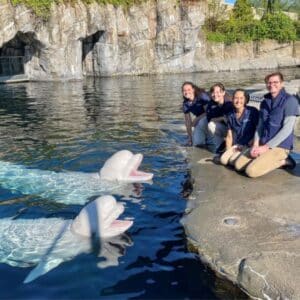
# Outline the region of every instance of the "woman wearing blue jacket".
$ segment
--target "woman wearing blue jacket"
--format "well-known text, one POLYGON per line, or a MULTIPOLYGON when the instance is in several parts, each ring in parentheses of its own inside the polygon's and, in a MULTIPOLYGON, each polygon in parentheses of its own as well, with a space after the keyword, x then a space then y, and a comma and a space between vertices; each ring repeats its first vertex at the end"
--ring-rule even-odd
POLYGON ((191 82, 184 82, 182 86, 183 101, 183 105, 182 107, 185 119, 185 122, 188 136, 188 140, 187 145, 191 146, 192 145, 197 146, 202 143, 201 138, 201 132, 200 121, 205 115, 205 107, 210 99, 208 94, 202 89, 201 89, 191 82), (192 120, 192 115, 194 117, 192 120))
POLYGON ((259 112, 255 107, 247 106, 247 104, 249 101, 249 95, 245 90, 241 89, 234 90, 233 99, 233 106, 234 110, 228 114, 227 119, 227 124, 228 128, 226 138, 226 151, 222 155, 220 159, 221 164, 225 165, 229 164, 233 165, 235 161, 241 153, 244 150, 252 144, 259 117, 259 112))

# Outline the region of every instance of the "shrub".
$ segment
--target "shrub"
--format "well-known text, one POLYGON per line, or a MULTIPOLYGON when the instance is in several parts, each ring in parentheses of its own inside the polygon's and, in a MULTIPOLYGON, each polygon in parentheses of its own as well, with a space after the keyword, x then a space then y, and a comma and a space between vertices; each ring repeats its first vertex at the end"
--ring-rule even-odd
POLYGON ((292 41, 297 39, 297 35, 296 28, 293 21, 287 16, 283 13, 281 12, 277 12, 273 14, 267 14, 262 18, 261 22, 261 26, 263 30, 265 33, 266 38, 273 39, 274 39, 280 42, 292 41))
POLYGON ((300 38, 300 21, 293 22, 289 17, 282 12, 276 12, 272 14, 266 13, 260 21, 254 19, 252 8, 247 0, 237 0, 230 16, 228 20, 214 20, 215 27, 213 31, 211 27, 203 26, 208 40, 216 42, 224 42, 227 44, 231 44, 237 42, 245 42, 253 40, 272 39, 282 42, 292 41, 300 38))

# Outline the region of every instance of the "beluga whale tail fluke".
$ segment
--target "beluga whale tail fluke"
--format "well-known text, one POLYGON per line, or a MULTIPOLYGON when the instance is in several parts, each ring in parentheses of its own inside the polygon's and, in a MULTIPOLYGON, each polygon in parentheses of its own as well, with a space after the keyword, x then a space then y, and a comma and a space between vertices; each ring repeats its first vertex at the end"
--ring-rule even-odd
POLYGON ((8 162, 0 161, 0 185, 4 188, 21 193, 25 195, 37 195, 43 198, 66 204, 84 204, 92 197, 107 194, 117 194, 128 193, 128 187, 131 183, 148 182, 153 178, 153 174, 140 171, 138 169, 143 159, 143 154, 134 154, 127 150, 121 150, 112 155, 104 164, 100 171, 91 173, 83 172, 67 171, 57 172, 53 171, 29 168, 29 167, 8 162))
POLYGON ((133 221, 129 220, 118 220, 119 215, 124 211, 124 207, 122 203, 117 203, 114 197, 105 195, 98 198, 83 208, 77 217, 73 220, 67 220, 59 218, 19 219, 14 219, 6 218, 0 219, 0 263, 5 263, 15 267, 29 267, 36 265, 31 271, 25 279, 23 283, 28 283, 45 274, 67 260, 68 261, 82 253, 94 252, 95 239, 99 246, 97 249, 98 256, 106 259, 100 267, 114 265, 118 264, 118 257, 124 254, 124 251, 119 252, 119 247, 112 248, 108 246, 113 238, 116 244, 120 243, 121 248, 124 244, 121 239, 117 238, 132 226, 133 221))
POLYGON ((121 150, 116 153, 107 160, 103 166, 100 171, 100 178, 104 180, 113 180, 129 182, 143 182, 147 181, 152 180, 154 174, 145 172, 138 170, 139 167, 143 159, 143 155, 139 153, 135 154, 127 150, 121 150))

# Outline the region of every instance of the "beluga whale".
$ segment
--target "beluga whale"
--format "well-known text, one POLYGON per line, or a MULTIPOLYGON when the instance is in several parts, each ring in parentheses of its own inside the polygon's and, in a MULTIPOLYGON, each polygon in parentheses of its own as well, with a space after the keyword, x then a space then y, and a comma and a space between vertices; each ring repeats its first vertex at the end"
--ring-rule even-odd
POLYGON ((121 150, 112 155, 104 164, 100 171, 94 173, 67 171, 58 172, 47 170, 35 169, 5 161, 0 161, 0 186, 9 190, 27 195, 38 195, 44 198, 67 204, 84 204, 92 197, 104 194, 121 193, 126 193, 130 184, 135 183, 151 182, 154 174, 141 171, 138 169, 143 159, 143 155, 139 153, 135 154, 127 150, 121 150))
POLYGON ((30 267, 35 266, 25 279, 23 283, 29 283, 64 262, 69 260, 82 253, 97 252, 97 255, 103 259, 97 264, 100 269, 112 265, 118 265, 118 259, 122 254, 125 246, 130 245, 130 239, 126 239, 122 234, 133 225, 133 221, 129 220, 118 220, 119 215, 123 213, 124 209, 124 205, 116 202, 116 199, 112 196, 105 195, 98 198, 83 208, 74 220, 68 220, 60 218, 16 219, 6 218, 0 219, 0 262, 16 267, 30 267), (94 248, 96 243, 97 249, 94 248))

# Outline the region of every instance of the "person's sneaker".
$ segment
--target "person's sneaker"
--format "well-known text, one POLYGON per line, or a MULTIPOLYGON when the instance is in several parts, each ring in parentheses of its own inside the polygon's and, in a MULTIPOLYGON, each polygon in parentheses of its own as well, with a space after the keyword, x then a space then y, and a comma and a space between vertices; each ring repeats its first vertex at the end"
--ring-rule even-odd
POLYGON ((225 141, 224 140, 216 150, 216 154, 221 154, 225 151, 226 145, 225 141))
POLYGON ((294 169, 296 166, 296 161, 290 156, 288 156, 286 160, 286 162, 284 166, 283 167, 283 168, 288 169, 294 169))
POLYGON ((220 161, 221 155, 217 154, 219 155, 215 155, 212 160, 213 162, 214 163, 220 165, 221 163, 221 159, 220 161))

